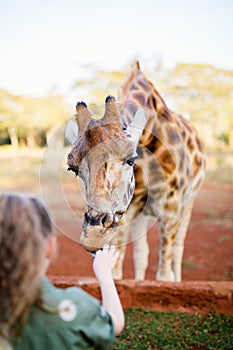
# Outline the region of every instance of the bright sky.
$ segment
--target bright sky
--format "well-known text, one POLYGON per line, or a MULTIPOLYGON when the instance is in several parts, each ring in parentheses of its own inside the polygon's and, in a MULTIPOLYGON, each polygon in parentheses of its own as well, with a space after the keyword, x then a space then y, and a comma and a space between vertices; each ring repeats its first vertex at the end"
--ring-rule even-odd
POLYGON ((208 63, 222 68, 233 69, 233 0, 114 0, 0 0, 0 87, 5 88, 16 94, 25 94, 33 96, 47 94, 55 85, 63 94, 69 94, 69 89, 75 79, 80 78, 81 72, 80 65, 86 63, 94 63, 105 69, 120 69, 135 58, 139 58, 143 67, 146 68, 157 59, 162 59, 167 66, 178 62, 197 63, 208 63))

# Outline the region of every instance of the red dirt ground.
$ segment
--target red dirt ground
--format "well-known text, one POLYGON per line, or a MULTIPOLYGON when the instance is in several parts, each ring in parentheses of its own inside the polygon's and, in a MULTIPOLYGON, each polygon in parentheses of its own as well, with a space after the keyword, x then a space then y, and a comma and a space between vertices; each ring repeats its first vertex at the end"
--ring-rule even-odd
MULTIPOLYGON (((189 281, 202 280, 226 281, 233 280, 233 186, 227 185, 205 184, 198 196, 195 203, 193 214, 186 240, 183 263, 183 280, 189 281)), ((78 276, 87 276, 94 277, 92 270, 92 258, 79 244, 64 236, 59 235, 59 253, 50 266, 48 271, 48 275, 78 276)), ((150 246, 150 254, 149 267, 146 276, 147 279, 154 279, 156 274, 158 249, 157 228, 153 227, 149 230, 148 239, 150 246)), ((132 245, 129 243, 124 264, 124 278, 133 278, 132 245)), ((80 231, 75 233, 74 223, 64 219, 58 218, 58 222, 62 225, 66 227, 66 232, 72 232, 71 236, 80 234, 80 231)), ((70 190, 75 192, 75 187, 70 190)))

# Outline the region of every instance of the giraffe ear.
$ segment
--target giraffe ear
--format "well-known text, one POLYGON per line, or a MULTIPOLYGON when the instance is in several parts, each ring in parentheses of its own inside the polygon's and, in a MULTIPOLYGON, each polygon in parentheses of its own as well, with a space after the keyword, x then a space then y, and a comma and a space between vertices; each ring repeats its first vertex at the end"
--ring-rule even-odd
POLYGON ((66 139, 73 145, 77 139, 78 137, 78 127, 77 123, 75 123, 71 118, 66 125, 65 135, 66 139))
POLYGON ((143 131, 146 123, 146 117, 144 109, 141 107, 139 107, 132 121, 127 130, 127 131, 131 137, 134 142, 137 143, 139 142, 139 139, 142 134, 143 131))

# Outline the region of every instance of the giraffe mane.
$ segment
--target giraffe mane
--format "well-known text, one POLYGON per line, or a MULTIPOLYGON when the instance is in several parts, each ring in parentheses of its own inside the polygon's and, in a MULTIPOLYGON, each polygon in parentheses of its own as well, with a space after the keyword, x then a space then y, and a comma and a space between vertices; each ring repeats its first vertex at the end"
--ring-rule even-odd
POLYGON ((136 76, 140 70, 140 66, 139 61, 136 60, 132 65, 131 67, 131 71, 129 73, 126 77, 119 90, 119 94, 118 92, 119 98, 120 100, 123 99, 123 95, 124 97, 128 96, 128 95, 130 91, 130 87, 136 76))

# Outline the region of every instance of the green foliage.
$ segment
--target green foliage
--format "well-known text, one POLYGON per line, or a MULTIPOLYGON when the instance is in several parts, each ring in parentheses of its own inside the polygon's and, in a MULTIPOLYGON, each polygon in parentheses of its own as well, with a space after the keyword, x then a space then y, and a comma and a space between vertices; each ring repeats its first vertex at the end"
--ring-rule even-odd
POLYGON ((219 139, 220 140, 224 142, 225 144, 229 144, 229 134, 225 132, 226 133, 222 132, 224 133, 220 134, 219 139))
POLYGON ((67 105, 66 105, 62 96, 50 96, 42 98, 34 98, 30 97, 13 95, 6 91, 1 89, 0 92, 0 139, 5 140, 7 136, 11 138, 11 142, 14 136, 29 146, 30 143, 44 144, 44 139, 46 138, 46 134, 61 123, 69 118, 70 113, 67 105))
POLYGON ((233 323, 233 316, 219 315, 212 312, 207 315, 176 313, 162 313, 137 309, 126 310, 126 326, 124 331, 117 339, 112 349, 114 350, 133 349, 143 350, 148 349, 178 350, 193 349, 209 350, 218 349, 231 349, 233 346, 233 335, 232 331, 233 323))
POLYGON ((209 65, 179 64, 174 69, 169 71, 166 77, 163 81, 164 88, 170 98, 172 98, 180 113, 186 115, 193 123, 203 136, 207 144, 210 148, 217 144, 227 145, 231 136, 230 134, 233 128, 233 71, 221 69, 209 65))

